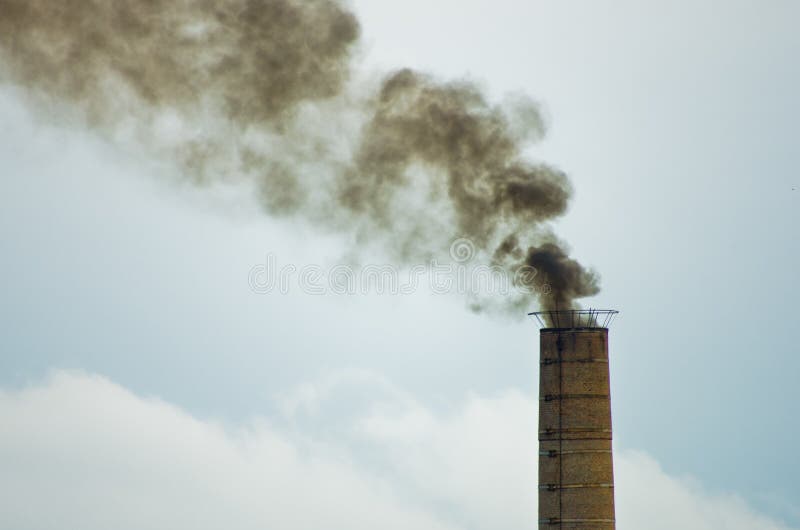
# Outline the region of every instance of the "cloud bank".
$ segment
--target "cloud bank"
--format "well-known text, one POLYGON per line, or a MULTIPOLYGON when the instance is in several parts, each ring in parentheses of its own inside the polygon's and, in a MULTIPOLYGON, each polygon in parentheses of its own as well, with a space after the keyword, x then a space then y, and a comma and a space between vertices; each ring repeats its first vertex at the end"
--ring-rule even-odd
MULTIPOLYGON (((514 529, 536 527, 535 401, 514 390, 492 398, 472 396, 459 409, 443 415, 432 411, 386 381, 367 373, 348 373, 302 387, 282 400, 286 418, 233 427, 195 417, 167 402, 139 396, 100 376, 58 372, 42 383, 20 390, 0 392, 0 466, 0 527, 19 529, 155 529, 172 528, 316 530, 324 529, 514 529)), ((668 476, 651 457, 639 451, 616 454, 618 529, 759 530, 791 530, 787 526, 758 513, 734 495, 712 495, 690 480, 668 476)))

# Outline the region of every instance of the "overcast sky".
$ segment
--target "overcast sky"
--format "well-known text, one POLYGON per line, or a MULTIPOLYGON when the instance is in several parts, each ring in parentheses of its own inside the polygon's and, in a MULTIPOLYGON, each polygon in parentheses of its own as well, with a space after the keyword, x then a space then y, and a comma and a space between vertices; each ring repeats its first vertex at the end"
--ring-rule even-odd
MULTIPOLYGON (((535 526, 538 330, 531 321, 473 314, 460 297, 436 294, 424 286, 406 295, 313 295, 292 284, 286 293, 257 294, 249 280, 261 264, 332 267, 346 259, 345 236, 322 234, 297 221, 265 217, 247 187, 221 183, 195 187, 168 162, 31 105, 22 89, 6 81, 0 88, 0 440, 0 523, 3 528, 369 528, 522 528, 535 526)), ((554 225, 581 261, 600 271, 603 291, 583 304, 622 311, 610 332, 618 529, 800 529, 797 402, 800 350, 797 346, 800 250, 800 179, 795 168, 800 85, 800 5, 794 2, 542 2, 450 0, 392 2, 360 0, 351 4, 364 26, 358 57, 360 76, 408 65, 445 79, 467 77, 480 83, 496 100, 521 91, 540 101, 550 124, 547 137, 527 153, 568 172, 576 192, 568 213, 554 225)), ((390 264, 389 257, 373 254, 370 263, 390 264)))

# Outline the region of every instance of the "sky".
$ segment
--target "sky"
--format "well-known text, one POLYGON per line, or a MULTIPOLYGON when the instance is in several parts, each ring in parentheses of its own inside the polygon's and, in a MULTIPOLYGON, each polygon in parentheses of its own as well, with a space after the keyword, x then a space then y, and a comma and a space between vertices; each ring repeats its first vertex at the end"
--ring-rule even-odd
MULTIPOLYGON (((532 321, 472 313, 460 296, 438 294, 424 285, 408 294, 314 295, 293 282, 286 292, 256 293, 252 275, 266 264, 327 269, 349 261, 346 235, 320 231, 298 220, 265 216, 248 186, 224 181, 197 186, 178 169, 133 145, 88 128, 69 114, 35 106, 22 88, 6 80, 0 86, 0 376, 0 464, 0 526, 11 528, 349 528, 517 528, 535 525, 538 330, 532 321)), ((800 465, 793 456, 800 439, 796 418, 798 355, 794 302, 798 299, 800 180, 795 169, 796 125, 800 119, 797 21, 800 8, 795 2, 657 2, 359 1, 350 4, 363 25, 357 60, 362 76, 408 66, 448 79, 470 78, 499 102, 507 93, 526 93, 541 104, 549 131, 527 154, 567 172, 576 191, 568 212, 553 224, 578 259, 600 272, 603 290, 583 305, 621 310, 609 333, 618 528, 800 529, 800 465)), ((375 265, 392 265, 390 257, 375 252, 363 258, 375 265)))

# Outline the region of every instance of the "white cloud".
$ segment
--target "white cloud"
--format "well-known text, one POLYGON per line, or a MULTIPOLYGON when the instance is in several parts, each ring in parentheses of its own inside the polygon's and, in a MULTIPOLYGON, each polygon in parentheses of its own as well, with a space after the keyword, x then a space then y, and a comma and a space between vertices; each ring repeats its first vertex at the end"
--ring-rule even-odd
MULTIPOLYGON (((234 429, 198 419, 160 400, 142 398, 101 377, 59 372, 37 387, 0 393, 0 527, 18 529, 231 529, 269 528, 277 530, 366 529, 413 529, 418 530, 534 528, 536 524, 536 402, 516 391, 492 398, 471 396, 460 410, 446 415, 435 413, 386 381, 362 373, 336 377, 316 385, 307 385, 286 399, 291 428, 279 428, 262 421, 234 429), (351 412, 328 417, 329 407, 349 392, 351 412)), ((693 483, 667 476, 653 459, 642 453, 620 453, 616 462, 619 529, 786 530, 784 526, 758 514, 735 496, 712 496, 693 483)))
POLYGON ((5 432, 0 439, 0 527, 19 530, 36 528, 129 529, 282 529, 289 530, 411 528, 438 530, 449 528, 432 515, 397 499, 386 482, 359 472, 352 463, 322 446, 313 451, 295 444, 263 423, 229 433, 213 422, 200 421, 161 401, 141 398, 101 378, 58 373, 46 385, 0 397, 0 424, 5 432))
POLYGON ((650 530, 669 530, 680 528, 695 530, 790 530, 787 526, 755 512, 740 498, 734 495, 713 495, 704 490, 700 484, 690 478, 677 479, 666 474, 655 460, 642 452, 624 452, 615 462, 617 487, 616 494, 618 529, 646 528, 650 530))

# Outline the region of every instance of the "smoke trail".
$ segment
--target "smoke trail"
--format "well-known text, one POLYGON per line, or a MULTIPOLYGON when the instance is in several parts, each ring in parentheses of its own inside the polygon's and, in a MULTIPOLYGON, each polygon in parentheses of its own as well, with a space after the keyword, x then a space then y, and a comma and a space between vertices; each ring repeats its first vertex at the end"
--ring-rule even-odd
MULTIPOLYGON (((170 155, 199 180, 234 175, 257 184, 265 207, 275 215, 295 215, 356 233, 359 241, 379 241, 403 262, 434 255, 455 237, 469 237, 484 260, 511 273, 523 266, 533 267, 552 290, 539 293, 540 306, 571 308, 577 299, 598 292, 597 276, 572 260, 544 223, 564 213, 572 190, 565 175, 553 167, 524 160, 522 150, 545 131, 537 106, 521 96, 500 105, 490 103, 478 87, 466 81, 443 83, 417 71, 401 70, 386 76, 375 93, 364 96, 362 86, 353 87, 352 64, 360 30, 356 17, 335 0, 139 0, 128 2, 97 0, 0 0, 0 68, 5 79, 25 86, 33 98, 67 103, 80 109, 90 125, 112 132, 132 123, 139 136, 151 138, 154 149, 170 155)), ((513 310, 528 302, 528 296, 505 299, 501 305, 513 310)))
POLYGON ((123 85, 151 106, 190 109, 206 101, 223 106, 228 116, 244 125, 285 118, 295 104, 303 100, 329 97, 340 93, 349 73, 348 51, 360 33, 355 17, 330 0, 276 1, 264 0, 236 1, 140 0, 128 2, 108 2, 104 0, 1 0, 0 33, 4 61, 19 82, 84 105, 106 118, 119 94, 113 91, 114 85, 123 85))

